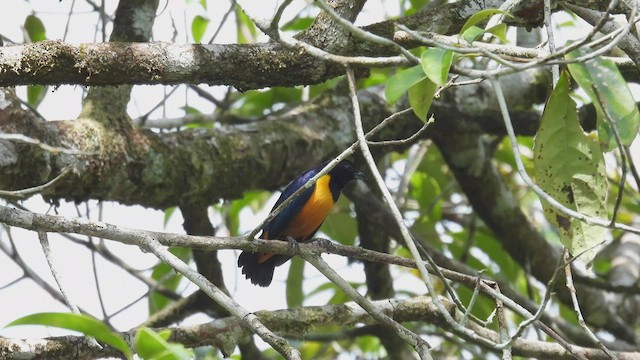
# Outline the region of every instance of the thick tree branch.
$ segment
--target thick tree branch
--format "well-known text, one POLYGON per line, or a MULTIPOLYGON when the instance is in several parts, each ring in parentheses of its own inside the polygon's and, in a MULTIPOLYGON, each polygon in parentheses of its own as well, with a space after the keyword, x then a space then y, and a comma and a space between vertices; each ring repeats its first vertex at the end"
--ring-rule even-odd
MULTIPOLYGON (((0 86, 10 86, 30 84, 71 84, 92 85, 205 83, 211 85, 230 85, 240 89, 252 89, 273 86, 290 86, 316 84, 343 74, 342 67, 317 59, 297 49, 290 49, 275 43, 217 45, 205 45, 157 43, 112 43, 72 45, 56 41, 47 41, 38 43, 0 47, 0 86)), ((395 26, 401 24, 412 28, 448 35, 457 33, 467 19, 477 11, 488 8, 499 8, 500 0, 467 0, 441 6, 436 9, 426 9, 412 15, 367 26, 362 29, 395 41, 406 47, 419 45, 406 37, 396 37, 395 26)), ((337 31, 344 32, 331 23, 330 25, 314 26, 299 36, 301 40, 335 54, 354 56, 358 55, 377 57, 397 54, 397 48, 367 42, 350 34, 342 36, 328 36, 337 31)), ((542 18, 542 2, 529 0, 521 2, 514 13, 516 17, 511 20, 513 25, 538 26, 542 18)), ((345 6, 352 20, 363 2, 358 2, 358 6, 345 6)))
MULTIPOLYGON (((266 325, 282 335, 297 339, 303 338, 305 334, 320 326, 368 324, 375 323, 370 315, 354 303, 270 311, 260 311, 255 313, 266 325)), ((91 359, 108 356, 119 356, 112 348, 99 349, 87 345, 84 337, 72 336, 65 336, 29 341, 4 339, 0 337, 0 355, 12 356, 17 355, 29 355, 35 358, 62 359, 72 352, 79 359, 91 359)), ((172 328, 171 341, 179 342, 188 347, 211 345, 227 351, 235 346, 236 339, 251 334, 239 318, 229 317, 198 325, 172 328)), ((442 326, 446 323, 429 297, 417 297, 405 300, 388 299, 373 302, 374 306, 393 317, 397 322, 414 322, 418 321, 442 326)), ((560 345, 533 340, 519 339, 514 342, 513 355, 549 359, 574 359, 560 345)), ((598 349, 575 347, 577 352, 589 359, 609 359, 598 349)), ((479 327, 472 324, 471 328, 485 338, 498 341, 499 334, 491 330, 479 327)), ((632 352, 618 352, 614 354, 620 359, 635 359, 640 354, 632 352)), ((121 334, 127 339, 133 339, 134 331, 121 334)), ((443 299, 448 309, 455 309, 453 303, 443 299)))

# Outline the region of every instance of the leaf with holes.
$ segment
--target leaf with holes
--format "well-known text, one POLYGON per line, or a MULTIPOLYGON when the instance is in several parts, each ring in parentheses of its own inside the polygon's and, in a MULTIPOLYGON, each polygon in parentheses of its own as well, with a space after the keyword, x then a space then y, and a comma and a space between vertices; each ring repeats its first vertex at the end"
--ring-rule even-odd
MULTIPOLYGON (((613 61, 599 57, 586 62, 574 63, 567 65, 572 76, 591 99, 597 111, 597 120, 598 136, 601 148, 605 152, 615 149, 618 145, 611 128, 611 124, 615 125, 623 145, 630 145, 635 138, 640 128, 640 113, 624 78, 613 61)), ((570 53, 565 57, 570 60, 586 54, 588 50, 581 49, 570 53)))
MULTIPOLYGON (((607 185, 604 157, 596 141, 588 137, 580 127, 576 111, 576 105, 569 95, 569 82, 567 72, 562 75, 545 108, 534 146, 534 165, 536 178, 540 187, 559 202, 568 208, 589 216, 603 219, 607 217, 606 203, 607 185)), ((587 263, 591 263, 597 252, 595 247, 603 241, 605 234, 604 228, 587 224, 581 221, 566 216, 546 202, 542 201, 546 218, 558 228, 562 242, 574 256, 582 254, 581 259, 587 263)))

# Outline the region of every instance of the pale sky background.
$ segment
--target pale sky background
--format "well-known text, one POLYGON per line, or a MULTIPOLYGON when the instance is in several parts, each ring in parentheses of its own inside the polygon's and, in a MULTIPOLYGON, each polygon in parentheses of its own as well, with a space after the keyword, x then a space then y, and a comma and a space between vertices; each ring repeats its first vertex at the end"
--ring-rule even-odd
MULTIPOLYGON (((85 1, 64 1, 40 0, 36 1, 4 0, 0 18, 0 33, 18 43, 23 42, 22 24, 27 15, 34 13, 43 20, 48 39, 62 39, 72 3, 74 7, 66 41, 76 43, 102 41, 100 30, 96 28, 98 15, 85 1)), ((67 312, 66 307, 54 300, 29 279, 25 279, 0 291, 0 334, 5 337, 34 338, 61 334, 67 332, 43 327, 22 326, 5 329, 1 327, 19 317, 36 312, 51 311, 67 312)), ((101 313, 94 282, 90 251, 52 234, 50 238, 55 263, 72 298, 81 307, 100 317, 101 313)), ((235 300, 250 311, 285 308, 285 281, 288 270, 288 265, 277 267, 273 284, 267 288, 255 287, 245 280, 236 265, 237 251, 222 251, 219 255, 225 276, 225 281, 235 300)), ((196 15, 206 16, 212 21, 202 40, 207 43, 230 4, 224 0, 216 7, 211 0, 207 12, 195 1, 161 1, 159 14, 153 30, 155 41, 172 41, 174 34, 173 20, 179 33, 174 41, 181 43, 194 42, 186 34, 190 34, 190 20, 196 15)), ((164 213, 139 207, 126 207, 106 202, 103 209, 103 221, 120 226, 178 233, 183 233, 181 214, 177 210, 163 229, 164 213)), ((107 312, 112 312, 138 298, 144 290, 137 281, 114 266, 98 257, 98 274, 107 312)), ((47 120, 74 119, 80 110, 83 88, 79 86, 62 86, 50 90, 38 110, 47 120)), ((33 269, 55 286, 35 233, 13 228, 12 233, 21 255, 33 269)), ((168 99, 166 106, 155 111, 150 118, 183 116, 185 112, 179 108, 187 100, 189 105, 209 114, 214 107, 191 92, 187 94, 183 85, 168 99)), ((171 88, 162 86, 135 86, 129 109, 130 117, 136 118, 155 106, 171 88)), ((133 266, 144 269, 151 266, 157 261, 153 255, 142 253, 138 248, 109 241, 107 245, 133 266)), ((122 331, 138 325, 148 317, 147 302, 141 301, 113 319, 113 323, 122 331)), ((368 2, 357 24, 369 24, 398 13, 398 9, 383 7, 381 0, 373 0, 368 2)), ((324 255, 346 280, 363 281, 362 264, 347 265, 345 258, 324 255)), ((0 252, 0 287, 18 278, 22 271, 9 259, 0 252)), ((272 17, 277 1, 246 1, 241 2, 253 16, 272 17)), ((241 230, 249 231, 265 216, 277 198, 276 193, 264 209, 255 215, 248 209, 242 213, 243 222, 241 230)), ((416 292, 425 292, 424 286, 414 281, 410 274, 396 269, 398 285, 416 292)), ((222 43, 235 43, 235 21, 232 15, 215 42, 222 43)), ((310 291, 325 282, 324 277, 314 270, 307 272, 305 291, 310 291)), ((34 211, 42 213, 49 211, 49 207, 37 196, 25 202, 25 206, 34 211)), ((295 0, 285 14, 283 22, 309 3, 295 0)), ((64 203, 56 210, 60 215, 77 216, 74 204, 64 203)), ((325 292, 308 300, 304 305, 324 305, 329 297, 325 292)), ((97 219, 98 209, 96 200, 88 203, 92 219, 97 219)), ((118 1, 106 1, 107 13, 113 14, 118 1)), ((196 315, 189 323, 205 322, 208 318, 196 315)), ((184 282, 181 288, 191 292, 195 287, 184 282)), ((5 233, 0 229, 0 241, 7 242, 5 233)), ((211 88, 212 93, 219 94, 222 88, 211 88)), ((20 87, 17 92, 24 94, 26 88, 20 87)), ((217 221, 214 213, 210 212, 212 220, 217 221)), ((85 211, 85 204, 80 204, 81 211, 85 211)), ((559 45, 565 39, 557 39, 559 45)), ((634 150, 637 161, 638 151, 634 150)))

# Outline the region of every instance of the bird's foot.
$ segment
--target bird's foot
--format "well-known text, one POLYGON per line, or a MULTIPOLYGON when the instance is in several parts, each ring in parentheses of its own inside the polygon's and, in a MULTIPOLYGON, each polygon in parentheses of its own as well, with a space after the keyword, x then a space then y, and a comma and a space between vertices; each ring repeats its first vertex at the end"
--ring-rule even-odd
POLYGON ((300 251, 298 241, 291 237, 292 236, 287 236, 286 240, 288 241, 289 247, 290 252, 292 252, 292 256, 294 255, 298 255, 300 251))
POLYGON ((334 245, 332 241, 328 239, 324 238, 317 237, 311 240, 312 243, 315 243, 322 249, 330 250, 334 248, 334 245))

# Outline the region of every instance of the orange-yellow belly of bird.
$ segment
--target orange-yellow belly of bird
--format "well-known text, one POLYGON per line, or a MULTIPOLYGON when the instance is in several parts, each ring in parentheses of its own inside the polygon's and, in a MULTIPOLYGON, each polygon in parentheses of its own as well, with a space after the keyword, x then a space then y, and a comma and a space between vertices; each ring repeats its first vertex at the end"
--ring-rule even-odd
MULTIPOLYGON (((314 191, 304 206, 290 222, 288 226, 281 236, 283 241, 287 237, 291 237, 299 241, 305 240, 320 226, 327 216, 334 204, 334 201, 329 187, 330 175, 325 175, 317 180, 314 191)), ((274 254, 266 253, 261 253, 257 261, 261 263, 269 259, 274 254)))
POLYGON ((318 179, 313 193, 305 205, 290 223, 283 235, 289 236, 297 240, 304 240, 322 224, 334 204, 333 198, 329 186, 330 176, 326 175, 318 179))

